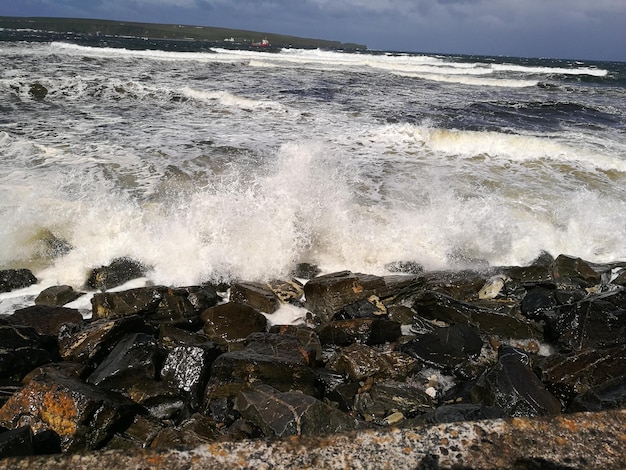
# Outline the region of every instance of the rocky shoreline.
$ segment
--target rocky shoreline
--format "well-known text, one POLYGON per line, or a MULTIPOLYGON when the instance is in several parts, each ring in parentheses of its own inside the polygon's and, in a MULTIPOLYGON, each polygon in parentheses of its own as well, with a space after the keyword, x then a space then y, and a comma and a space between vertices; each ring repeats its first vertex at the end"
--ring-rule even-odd
MULTIPOLYGON (((105 468, 86 463, 91 458, 103 463, 130 459, 136 466, 165 457, 186 467, 214 462, 236 467, 254 466, 251 459, 260 448, 279 459, 281 467, 307 466, 380 468, 376 460, 387 454, 384 464, 402 468, 619 468, 626 453, 626 289, 626 262, 599 264, 564 255, 555 258, 545 253, 528 266, 492 267, 470 270, 427 272, 412 262, 390 264, 391 276, 377 276, 346 271, 319 276, 314 266, 299 264, 290 279, 261 283, 238 280, 225 285, 151 286, 112 292, 112 288, 144 275, 147 269, 135 260, 123 258, 92 271, 85 284, 94 293, 90 320, 66 305, 82 294, 65 285, 45 289, 32 305, 0 319, 0 459, 0 464, 16 468, 60 468, 71 459, 75 468, 105 468), (274 316, 287 304, 306 312, 301 325, 284 325, 274 316)), ((29 270, 0 270, 0 292, 31 286, 38 281, 29 270)))

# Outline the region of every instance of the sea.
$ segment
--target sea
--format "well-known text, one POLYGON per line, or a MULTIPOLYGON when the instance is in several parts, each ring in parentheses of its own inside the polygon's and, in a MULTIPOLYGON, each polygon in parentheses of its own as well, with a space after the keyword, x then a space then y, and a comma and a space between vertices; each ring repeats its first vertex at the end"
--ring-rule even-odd
POLYGON ((368 51, 280 49, 269 52, 218 47, 179 50, 137 47, 135 38, 118 38, 115 47, 33 39, 33 32, 0 43, 0 269, 29 268, 38 279, 36 286, 0 295, 0 315, 29 304, 43 288, 67 284, 83 291, 89 270, 127 256, 148 266, 145 282, 174 286, 234 280, 260 281, 288 277, 298 263, 313 263, 324 273, 341 270, 386 275, 400 262, 412 262, 430 270, 530 264, 542 252, 575 256, 597 263, 626 259, 626 63, 368 51), (50 249, 50 239, 66 249, 50 249))

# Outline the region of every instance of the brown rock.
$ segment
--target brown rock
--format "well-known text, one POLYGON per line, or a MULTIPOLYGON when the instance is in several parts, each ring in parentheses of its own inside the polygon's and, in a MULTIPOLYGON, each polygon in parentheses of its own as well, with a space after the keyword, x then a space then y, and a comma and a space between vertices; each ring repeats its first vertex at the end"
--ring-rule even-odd
POLYGON ((230 302, 209 308, 202 313, 201 318, 205 323, 203 329, 211 340, 219 342, 236 342, 241 341, 247 337, 250 333, 266 331, 267 325, 267 320, 265 316, 252 307, 244 304, 230 302))
POLYGON ((83 325, 83 318, 78 310, 69 308, 38 305, 17 309, 9 319, 12 324, 30 326, 34 328, 39 334, 57 336, 62 326, 68 324, 83 325))
POLYGON ((264 313, 274 313, 280 306, 280 302, 278 298, 268 286, 259 283, 245 282, 236 282, 231 285, 230 301, 233 302, 246 304, 264 313))
POLYGON ((85 294, 75 291, 70 285, 60 285, 58 286, 52 286, 44 290, 36 297, 35 302, 36 305, 49 306, 62 306, 75 300, 85 294))
POLYGON ((134 404, 119 397, 110 395, 96 387, 88 385, 76 378, 53 374, 37 376, 10 398, 0 410, 0 424, 13 430, 27 424, 37 433, 44 430, 52 430, 60 436, 62 449, 66 451, 77 451, 98 448, 112 436, 114 429, 127 426, 137 410, 134 404))
POLYGON ((385 288, 384 278, 376 276, 343 271, 335 273, 316 277, 305 284, 304 289, 306 299, 305 306, 314 314, 320 317, 323 323, 328 321, 345 306, 361 299, 377 294, 377 289, 385 288))
POLYGON ((372 345, 396 341, 401 335, 401 327, 400 323, 380 318, 358 318, 356 319, 332 321, 323 325, 317 329, 320 340, 322 344, 334 344, 342 346, 357 342, 372 345))

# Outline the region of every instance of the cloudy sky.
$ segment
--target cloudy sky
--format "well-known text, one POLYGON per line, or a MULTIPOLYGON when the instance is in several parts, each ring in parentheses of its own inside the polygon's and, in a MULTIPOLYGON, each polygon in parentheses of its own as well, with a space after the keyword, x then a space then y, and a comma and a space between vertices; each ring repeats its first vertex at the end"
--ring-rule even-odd
POLYGON ((501 55, 626 61, 626 0, 0 0, 0 16, 44 16, 75 17, 215 26, 335 40, 365 44, 371 49, 441 53, 501 55))

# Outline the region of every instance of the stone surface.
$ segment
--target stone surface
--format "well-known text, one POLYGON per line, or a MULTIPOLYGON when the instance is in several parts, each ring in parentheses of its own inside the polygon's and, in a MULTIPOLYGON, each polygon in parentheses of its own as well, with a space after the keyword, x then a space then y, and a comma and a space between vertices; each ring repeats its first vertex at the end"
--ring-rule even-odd
POLYGON ((557 414, 561 412, 561 403, 547 391, 542 383, 529 367, 529 357, 523 352, 509 346, 501 346, 499 350, 499 358, 497 363, 489 370, 482 374, 471 391, 471 395, 474 402, 490 406, 497 406, 503 409, 510 417, 524 417, 551 414, 557 414))
POLYGON ((138 315, 110 320, 99 320, 88 323, 82 328, 77 330, 71 329, 59 332, 59 353, 63 359, 67 360, 92 364, 101 361, 115 345, 120 338, 129 333, 141 332, 145 329, 145 322, 138 315))
POLYGON ((118 318, 133 315, 140 315, 147 321, 153 323, 184 324, 190 322, 204 310, 216 304, 218 300, 217 293, 211 288, 191 287, 173 288, 162 286, 131 289, 119 292, 110 292, 96 293, 91 300, 92 305, 93 317, 97 319, 110 318, 118 318))
POLYGON ((248 305, 230 302, 207 309, 202 313, 201 318, 205 323, 203 329, 210 339, 215 341, 228 343, 241 341, 247 337, 250 333, 266 331, 267 325, 267 319, 259 311, 248 305))
POLYGON ((309 365, 311 354, 305 350, 297 337, 287 335, 258 333, 250 336, 244 349, 225 353, 216 358, 211 367, 211 375, 206 390, 205 403, 222 398, 233 398, 242 390, 256 383, 265 383, 281 391, 298 390, 306 394, 315 395, 315 376, 309 365))
POLYGON ((343 271, 316 277, 307 282, 304 287, 305 297, 305 307, 320 318, 324 322, 328 321, 345 306, 357 301, 377 294, 377 290, 385 287, 384 278, 376 276, 343 271))
POLYGON ((577 468, 607 470, 622 470, 626 446, 624 436, 626 429, 626 409, 606 412, 504 420, 489 420, 421 426, 407 429, 373 430, 319 437, 309 436, 292 437, 282 440, 262 440, 218 442, 199 446, 194 449, 141 449, 134 451, 112 451, 89 453, 78 455, 60 455, 22 459, 6 459, 2 463, 15 470, 109 470, 113 468, 146 468, 199 470, 209 468, 276 468, 293 469, 310 468, 343 469, 347 467, 413 469, 459 468, 486 469, 556 469, 577 468))
POLYGON ((62 449, 66 451, 80 451, 98 448, 109 439, 116 428, 127 426, 137 410, 133 403, 117 396, 110 395, 95 386, 89 385, 74 377, 67 377, 60 374, 48 373, 37 377, 31 380, 8 400, 0 410, 0 424, 10 429, 16 429, 24 425, 29 425, 35 433, 46 430, 52 430, 60 436, 62 449))
POLYGON ((37 283, 37 279, 29 269, 7 269, 5 270, 0 270, 0 292, 7 292, 18 289, 24 288, 37 283))
MULTIPOLYGON (((537 364, 536 369, 542 381, 550 392, 562 401, 564 407, 569 406, 576 396, 599 391, 610 385, 614 380, 626 378, 626 343, 615 346, 565 354, 557 354, 544 358, 537 364)), ((604 409, 600 401, 595 410, 604 409)), ((615 395, 615 399, 619 400, 619 395, 615 395)))
POLYGON ((572 287, 590 287, 602 283, 602 272, 594 269, 590 263, 582 259, 565 255, 559 255, 552 264, 552 272, 554 280, 558 286, 565 288, 572 287))
POLYGON ((86 381, 105 389, 117 391, 127 395, 134 386, 155 380, 159 369, 159 365, 162 361, 156 339, 150 335, 143 333, 131 333, 122 337, 104 360, 87 378, 86 381))
POLYGON ((243 303, 249 305, 257 310, 266 313, 273 313, 280 307, 280 303, 279 299, 269 287, 269 286, 258 283, 246 282, 236 282, 231 285, 230 302, 243 303))
POLYGON ((36 305, 16 310, 9 320, 12 324, 19 325, 29 326, 35 329, 40 335, 45 335, 58 336, 62 326, 68 324, 79 325, 83 325, 83 318, 78 310, 69 308, 40 305, 36 305))
POLYGON ((58 286, 52 286, 45 289, 35 298, 35 304, 37 305, 59 307, 71 302, 85 294, 75 291, 72 286, 66 285, 60 285, 58 286))
POLYGON ((400 346, 400 350, 418 358, 428 364, 447 370, 452 370, 460 363, 466 360, 477 357, 481 351, 483 343, 478 333, 477 329, 467 324, 456 324, 449 327, 436 327, 433 331, 419 335, 414 339, 407 342, 400 346))
POLYGON ((467 302, 463 302, 447 295, 432 291, 426 291, 420 298, 416 299, 412 307, 419 315, 427 319, 442 321, 450 324, 459 323, 468 323, 476 325, 482 333, 508 338, 524 339, 529 338, 541 338, 542 334, 536 326, 525 320, 474 305, 467 302))
POLYGON ((139 261, 126 257, 114 259, 109 265, 99 267, 93 269, 88 278, 86 284, 89 287, 103 291, 119 286, 131 280, 144 276, 147 270, 145 266, 139 261))
POLYGON ((357 428, 357 421, 312 397, 298 392, 281 392, 265 384, 241 392, 237 397, 235 403, 236 408, 244 418, 250 421, 260 428, 266 437, 281 437, 301 435, 309 435, 320 436, 350 430, 357 428))
POLYGON ((611 291, 596 295, 592 295, 574 303, 562 305, 555 309, 554 315, 546 317, 550 332, 564 349, 578 351, 589 348, 595 348, 613 345, 624 341, 626 334, 626 291, 611 291))
POLYGON ((356 319, 342 320, 332 321, 322 325, 317 330, 321 343, 325 344, 348 345, 357 342, 373 345, 396 341, 401 335, 401 327, 400 323, 381 318, 358 318, 356 319))
POLYGON ((177 346, 170 350, 166 358, 160 373, 163 381, 169 386, 176 390, 188 399, 191 409, 199 409, 202 401, 205 388, 209 378, 210 369, 213 362, 222 352, 215 344, 209 343, 202 345, 177 346))
POLYGON ((30 426, 26 425, 15 429, 7 431, 0 431, 0 459, 8 457, 27 456, 34 455, 35 449, 33 441, 34 436, 30 426))

